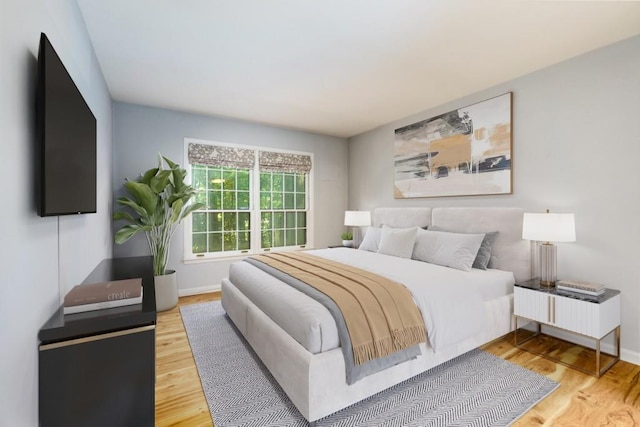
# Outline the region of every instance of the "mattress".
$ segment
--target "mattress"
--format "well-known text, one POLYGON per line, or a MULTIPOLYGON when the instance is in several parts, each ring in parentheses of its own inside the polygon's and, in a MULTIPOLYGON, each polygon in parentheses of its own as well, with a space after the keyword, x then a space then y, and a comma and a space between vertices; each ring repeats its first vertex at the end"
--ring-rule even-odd
MULTIPOLYGON (((432 264, 375 253, 344 248, 313 250, 313 254, 368 270, 404 284, 412 293, 423 315, 428 332, 428 338, 433 349, 444 348, 479 332, 484 324, 486 315, 483 303, 513 293, 514 273, 493 269, 466 272, 432 264)), ((293 288, 246 262, 240 262, 231 265, 229 280, 258 307, 300 344, 311 353, 316 354, 338 348, 340 344, 334 319, 324 306, 293 288)))

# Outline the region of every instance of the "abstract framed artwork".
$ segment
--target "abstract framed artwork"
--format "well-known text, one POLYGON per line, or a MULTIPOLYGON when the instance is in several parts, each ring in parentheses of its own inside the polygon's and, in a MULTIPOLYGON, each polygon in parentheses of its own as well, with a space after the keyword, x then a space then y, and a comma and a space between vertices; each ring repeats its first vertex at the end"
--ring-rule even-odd
POLYGON ((396 129, 394 143, 394 198, 403 198, 512 194, 512 172, 511 161, 512 141, 511 134, 512 92, 502 95, 396 129))

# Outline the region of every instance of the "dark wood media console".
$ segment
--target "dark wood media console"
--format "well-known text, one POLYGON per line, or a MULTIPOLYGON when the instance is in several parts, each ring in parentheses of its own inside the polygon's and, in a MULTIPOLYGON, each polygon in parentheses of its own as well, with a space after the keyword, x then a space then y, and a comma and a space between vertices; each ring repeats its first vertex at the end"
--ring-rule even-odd
POLYGON ((143 285, 143 299, 142 304, 64 315, 62 305, 39 331, 39 417, 41 426, 93 426, 154 426, 155 386, 155 336, 156 314, 153 266, 151 257, 105 259, 82 283, 90 283, 141 277, 143 285))

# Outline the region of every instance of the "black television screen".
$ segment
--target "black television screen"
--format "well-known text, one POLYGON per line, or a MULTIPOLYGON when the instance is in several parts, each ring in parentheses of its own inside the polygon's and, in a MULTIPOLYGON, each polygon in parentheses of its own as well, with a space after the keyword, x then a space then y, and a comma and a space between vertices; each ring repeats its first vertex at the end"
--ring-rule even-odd
POLYGON ((90 213, 96 213, 96 120, 91 111, 46 35, 41 33, 38 58, 37 111, 38 164, 37 168, 38 200, 38 215, 45 216, 90 213))

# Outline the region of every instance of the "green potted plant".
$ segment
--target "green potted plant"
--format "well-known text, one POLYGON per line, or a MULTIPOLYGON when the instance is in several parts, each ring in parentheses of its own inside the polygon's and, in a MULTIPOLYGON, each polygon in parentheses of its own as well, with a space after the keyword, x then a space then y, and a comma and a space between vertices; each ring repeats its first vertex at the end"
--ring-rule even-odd
POLYGON ((144 231, 152 254, 155 279, 156 307, 158 311, 170 309, 177 304, 178 298, 176 276, 175 271, 166 269, 171 239, 179 223, 192 212, 203 207, 202 203, 189 203, 195 196, 197 190, 184 182, 187 171, 166 157, 159 155, 157 167, 148 170, 135 181, 125 179, 124 187, 130 197, 120 197, 116 203, 129 209, 114 212, 113 219, 129 223, 115 233, 115 244, 122 244, 138 233, 144 231), (163 168, 165 162, 168 168, 163 168))
POLYGON ((344 234, 343 232, 341 236, 342 240, 342 245, 346 247, 353 247, 353 234, 350 232, 345 232, 344 234))

